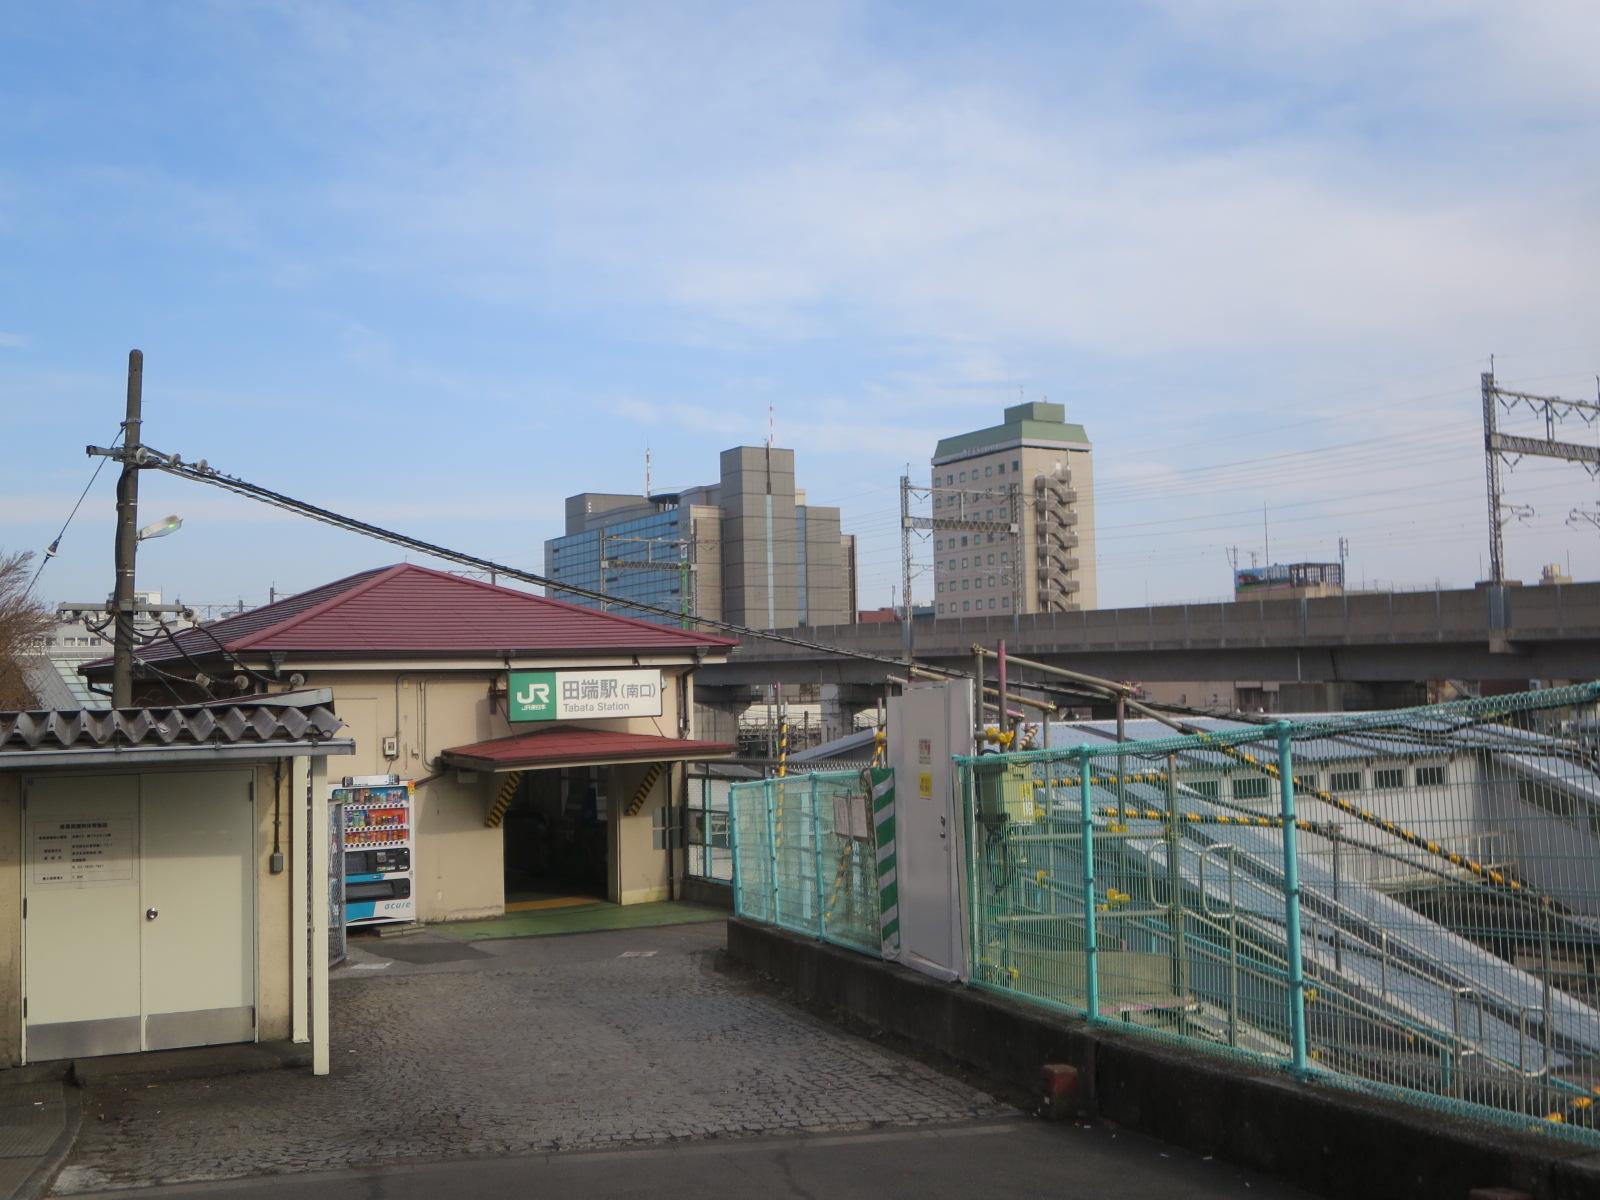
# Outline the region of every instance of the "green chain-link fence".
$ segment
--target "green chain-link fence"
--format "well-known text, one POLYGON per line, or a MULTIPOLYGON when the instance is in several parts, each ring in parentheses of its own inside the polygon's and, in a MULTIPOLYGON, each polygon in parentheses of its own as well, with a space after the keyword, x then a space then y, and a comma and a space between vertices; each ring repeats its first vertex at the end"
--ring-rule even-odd
POLYGON ((735 911, 738 915, 773 924, 876 955, 882 951, 878 838, 873 819, 873 771, 844 771, 791 776, 735 784, 730 791, 735 911))
POLYGON ((1197 1046, 1281 1064, 1303 1077, 1474 1112, 1599 1143, 1595 1118, 1600 1092, 1600 725, 1595 716, 1600 684, 1392 712, 1258 726, 1218 722, 1199 734, 958 759, 968 823, 971 977, 975 985, 1197 1046))

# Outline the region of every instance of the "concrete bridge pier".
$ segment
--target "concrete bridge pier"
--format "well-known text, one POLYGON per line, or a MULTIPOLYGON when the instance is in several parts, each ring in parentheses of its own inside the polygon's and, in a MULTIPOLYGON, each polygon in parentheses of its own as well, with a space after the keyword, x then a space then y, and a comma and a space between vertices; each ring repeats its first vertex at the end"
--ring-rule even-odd
POLYGON ((695 710, 695 738, 737 744, 739 729, 739 717, 756 698, 754 689, 747 685, 704 685, 697 681, 694 692, 695 710))
POLYGON ((885 695, 884 688, 863 684, 827 683, 821 686, 820 696, 821 706, 822 738, 825 742, 847 735, 855 730, 855 718, 861 712, 876 705, 885 695))

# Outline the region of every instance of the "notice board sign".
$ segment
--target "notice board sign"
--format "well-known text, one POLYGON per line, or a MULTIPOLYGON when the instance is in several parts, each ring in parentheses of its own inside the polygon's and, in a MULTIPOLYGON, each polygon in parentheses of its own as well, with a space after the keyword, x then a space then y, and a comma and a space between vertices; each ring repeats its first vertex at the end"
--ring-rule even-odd
POLYGON ((509 677, 508 719, 512 722, 530 722, 660 716, 662 712, 662 672, 658 669, 597 669, 593 670, 511 671, 509 677))
POLYGON ((133 821, 128 818, 84 818, 72 820, 35 820, 29 824, 32 841, 30 886, 36 888, 77 888, 132 880, 134 876, 134 840, 133 821))

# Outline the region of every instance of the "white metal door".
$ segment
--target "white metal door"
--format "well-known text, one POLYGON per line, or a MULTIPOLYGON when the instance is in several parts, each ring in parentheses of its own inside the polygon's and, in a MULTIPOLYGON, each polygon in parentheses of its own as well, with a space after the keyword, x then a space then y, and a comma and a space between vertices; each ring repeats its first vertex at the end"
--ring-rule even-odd
POLYGON ((139 779, 132 775, 92 777, 52 777, 25 781, 24 982, 25 1057, 30 1061, 140 1050, 140 928, 139 779))
POLYGON ((143 932, 140 975, 145 1050, 254 1040, 254 818, 249 771, 217 771, 146 775, 142 781, 142 826, 144 861, 139 920, 143 932))
POLYGON ((963 837, 955 794, 952 755, 972 752, 970 689, 962 682, 914 684, 889 701, 889 753, 895 776, 896 878, 901 936, 901 962, 925 973, 947 980, 961 977, 965 969, 964 938, 963 837))

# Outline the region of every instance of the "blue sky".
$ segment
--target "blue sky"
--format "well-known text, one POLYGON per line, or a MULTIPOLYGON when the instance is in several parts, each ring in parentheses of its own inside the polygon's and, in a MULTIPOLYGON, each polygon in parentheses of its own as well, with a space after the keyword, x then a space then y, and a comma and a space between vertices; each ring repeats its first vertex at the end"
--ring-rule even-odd
MULTIPOLYGON (((640 488, 647 446, 659 487, 712 480, 720 448, 765 437, 769 405, 813 501, 838 503, 862 542, 863 603, 886 603, 899 575, 896 480, 907 462, 922 473, 937 437, 988 423, 1017 398, 1061 400, 1095 441, 1102 604, 1215 597, 1228 590, 1225 547, 1261 551, 1266 504, 1274 559, 1330 559, 1345 534, 1355 576, 1407 585, 1476 579, 1485 547, 1477 376, 1493 352, 1502 381, 1592 397, 1600 364, 1599 10, 1589 3, 1288 3, 1176 0, 1106 5, 51 4, 13 8, 0 51, 0 548, 41 549, 90 475, 83 444, 110 440, 120 416, 126 350, 146 351, 146 441, 273 487, 482 554, 538 568, 568 492, 640 488)), ((196 603, 254 600, 398 557, 395 550, 149 474, 143 512, 184 514, 182 533, 144 547, 139 582, 196 603)), ((1565 519, 1600 496, 1579 467, 1521 465, 1507 494, 1537 511, 1508 535, 1511 572, 1532 579, 1545 561, 1600 576, 1600 536, 1565 519)), ((104 472, 39 587, 47 600, 101 596, 110 588, 111 472, 104 472)))

